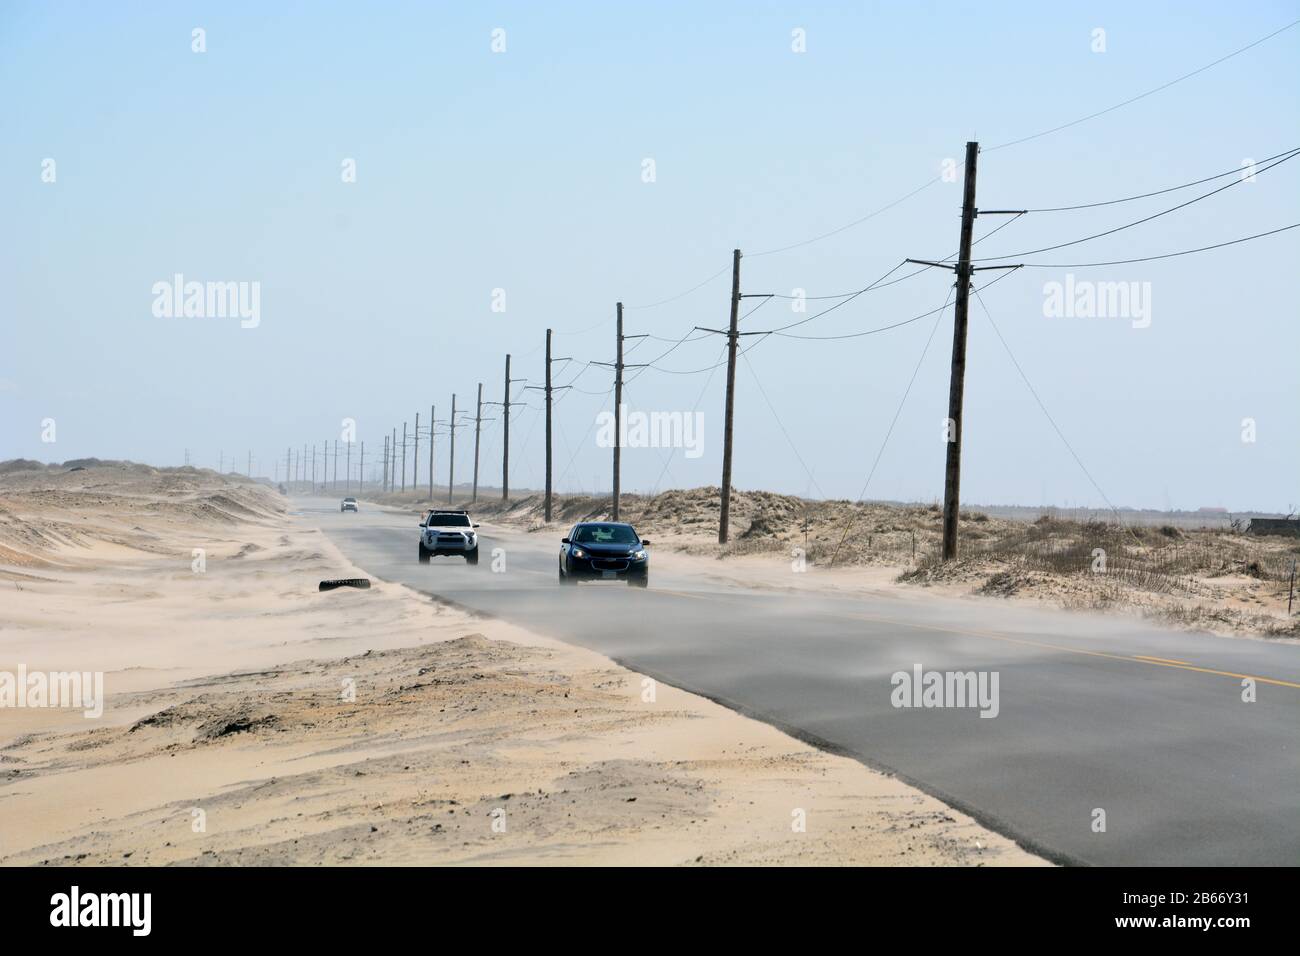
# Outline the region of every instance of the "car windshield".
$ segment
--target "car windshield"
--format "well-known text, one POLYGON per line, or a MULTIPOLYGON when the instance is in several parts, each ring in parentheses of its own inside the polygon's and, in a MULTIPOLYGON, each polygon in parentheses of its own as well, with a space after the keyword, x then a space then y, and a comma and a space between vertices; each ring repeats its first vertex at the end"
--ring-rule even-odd
POLYGON ((635 544, 639 540, 633 529, 629 525, 615 524, 587 524, 578 526, 572 538, 575 542, 590 544, 635 544))
POLYGON ((346 503, 355 503, 356 499, 351 497, 348 497, 344 499, 345 504, 346 503))
POLYGON ((428 525, 443 527, 470 527, 470 522, 468 516, 464 514, 448 514, 433 513, 429 516, 428 525))

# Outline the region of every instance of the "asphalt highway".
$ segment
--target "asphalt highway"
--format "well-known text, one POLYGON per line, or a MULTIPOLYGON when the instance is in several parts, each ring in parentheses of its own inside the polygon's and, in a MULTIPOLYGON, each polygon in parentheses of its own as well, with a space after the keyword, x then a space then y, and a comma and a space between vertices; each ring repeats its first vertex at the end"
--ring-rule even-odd
POLYGON ((820 745, 893 772, 1035 850, 1061 862, 1108 865, 1300 865, 1300 646, 1170 631, 1129 619, 1025 608, 1008 602, 851 597, 736 587, 677 569, 683 562, 652 563, 648 590, 606 581, 562 589, 555 579, 559 537, 483 528, 479 566, 446 556, 418 564, 416 519, 363 505, 361 514, 339 514, 336 499, 296 499, 305 521, 316 523, 347 556, 370 574, 562 640, 592 648, 641 673, 711 698, 820 745), (925 671, 997 673, 996 717, 980 717, 992 707, 896 707, 895 672, 914 673, 918 665, 925 671), (1243 701, 1244 681, 1254 682, 1255 702, 1243 701))

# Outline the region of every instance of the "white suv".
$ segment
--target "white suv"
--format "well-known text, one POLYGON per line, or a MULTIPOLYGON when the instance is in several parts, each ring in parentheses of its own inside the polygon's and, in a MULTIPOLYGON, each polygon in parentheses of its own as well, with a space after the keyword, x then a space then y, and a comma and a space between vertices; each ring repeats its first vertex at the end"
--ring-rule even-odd
POLYGON ((356 498, 352 497, 345 497, 341 503, 340 511, 345 512, 350 511, 359 513, 359 507, 356 498))
POLYGON ((441 555, 464 556, 468 564, 478 564, 478 539, 475 530, 479 525, 471 522, 465 510, 432 510, 426 513, 420 524, 420 538, 418 548, 419 563, 428 563, 431 556, 441 555))

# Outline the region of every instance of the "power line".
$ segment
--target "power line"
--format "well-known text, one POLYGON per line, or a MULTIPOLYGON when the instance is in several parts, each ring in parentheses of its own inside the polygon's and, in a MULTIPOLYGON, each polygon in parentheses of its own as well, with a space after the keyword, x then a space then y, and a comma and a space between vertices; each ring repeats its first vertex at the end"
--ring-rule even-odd
MULTIPOLYGON (((1085 237, 1045 247, 1003 255, 972 259, 973 263, 1024 257, 1079 244, 1116 233, 1151 221, 1194 204, 1247 181, 1243 178, 1226 184, 1177 205, 1129 223, 1085 237)), ((1264 172, 1300 155, 1300 149, 1261 168, 1256 172, 1264 172)))
POLYGON ((1050 424, 1077 464, 1104 502, 1114 514, 1119 525, 1124 527, 1119 511, 1111 502, 1078 455, 1048 410, 1012 352, 1008 344, 1002 335, 978 290, 973 290, 977 300, 1016 370, 1050 424))
POLYGON ((743 356, 745 360, 745 364, 758 387, 760 393, 772 414, 796 458, 808 476, 811 484, 824 498, 828 497, 816 482, 815 477, 800 454, 788 431, 785 427, 775 407, 768 396, 756 372, 747 356, 743 356))
MULTIPOLYGON (((840 302, 802 320, 767 331, 771 333, 781 332, 810 322, 841 307, 861 295, 878 287, 886 279, 905 264, 907 260, 902 260, 876 281, 844 298, 840 302)), ((907 278, 918 273, 923 270, 919 270, 901 278, 907 278)))
MULTIPOLYGON (((952 298, 952 290, 950 288, 948 296, 932 328, 889 426, 876 454, 875 458, 857 500, 862 501, 878 466, 907 399, 941 322, 943 314, 952 298)), ((837 546, 831 557, 829 564, 832 565, 857 518, 856 512, 851 517, 837 546)))
MULTIPOLYGON (((1147 193, 1122 198, 1076 205, 1026 209, 1026 213, 1041 213, 1069 211, 1101 207, 1154 197, 1198 185, 1231 175, 1239 174, 1244 170, 1241 165, 1230 170, 1200 179, 1147 193)), ((1300 147, 1278 153, 1258 161, 1256 165, 1269 162, 1280 157, 1296 154, 1300 147)))
POLYGON ((941 180, 942 176, 937 176, 922 185, 885 205, 851 222, 825 233, 797 242, 784 246, 756 253, 749 254, 749 258, 769 255, 787 251, 817 242, 845 231, 871 219, 893 208, 923 191, 941 180))
POLYGON ((1049 268, 1056 269, 1098 267, 1128 264, 1166 259, 1208 251, 1270 236, 1300 227, 1300 222, 1265 232, 1211 245, 1159 255, 1103 262, 1057 264, 1029 263, 1019 264, 1019 268, 1049 268))
MULTIPOLYGON (((783 337, 804 340, 823 341, 859 338, 899 328, 913 323, 942 311, 948 305, 946 300, 944 305, 899 322, 859 332, 838 335, 820 336, 811 336, 777 332, 771 333, 783 337)), ((988 288, 1012 273, 1008 270, 980 288, 988 288)))
POLYGON ((696 285, 680 293, 658 301, 641 305, 625 305, 625 309, 636 310, 655 308, 678 300, 698 290, 730 270, 728 265, 696 285))
POLYGON ((1299 19, 1214 61, 1152 89, 1114 105, 1069 122, 1014 140, 990 147, 986 152, 1012 147, 1080 124, 1109 113, 1153 95, 1235 57, 1300 24, 1299 19))

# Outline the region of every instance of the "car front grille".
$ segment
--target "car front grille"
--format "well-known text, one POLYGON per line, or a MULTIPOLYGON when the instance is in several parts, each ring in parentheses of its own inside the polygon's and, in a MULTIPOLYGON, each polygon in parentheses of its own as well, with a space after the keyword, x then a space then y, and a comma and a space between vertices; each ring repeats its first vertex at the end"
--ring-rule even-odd
POLYGON ((628 569, 629 563, 626 559, 602 558, 592 558, 592 567, 596 570, 622 571, 628 569))

